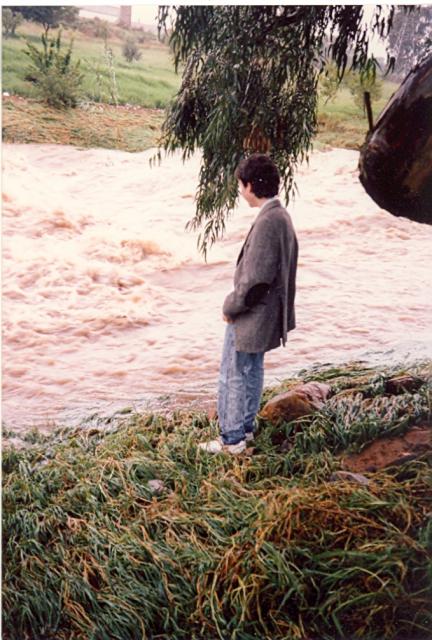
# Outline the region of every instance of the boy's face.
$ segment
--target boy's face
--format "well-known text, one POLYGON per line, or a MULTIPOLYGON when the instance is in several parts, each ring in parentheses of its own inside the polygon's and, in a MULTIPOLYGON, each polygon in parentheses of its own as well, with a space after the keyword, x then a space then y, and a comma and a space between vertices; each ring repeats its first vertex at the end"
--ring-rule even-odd
POLYGON ((239 192, 241 195, 251 207, 256 206, 255 203, 256 198, 254 193, 252 192, 252 188, 251 183, 247 183, 245 186, 241 180, 238 180, 239 190, 239 192))

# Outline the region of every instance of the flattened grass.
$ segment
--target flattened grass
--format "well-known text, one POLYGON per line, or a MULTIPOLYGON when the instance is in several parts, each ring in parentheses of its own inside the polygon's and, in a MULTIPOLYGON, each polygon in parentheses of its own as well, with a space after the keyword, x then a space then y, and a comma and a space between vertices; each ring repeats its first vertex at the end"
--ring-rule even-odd
MULTIPOLYGON (((294 421, 277 428, 262 422, 254 455, 242 457, 208 456, 197 449, 196 443, 216 433, 216 426, 205 414, 173 413, 170 417, 133 415, 107 433, 96 430, 59 431, 23 452, 5 451, 3 467, 4 559, 3 629, 5 638, 108 639, 281 639, 426 638, 432 623, 431 598, 432 548, 430 460, 426 457, 369 476, 367 487, 329 479, 340 466, 339 454, 350 447, 355 449, 383 434, 406 431, 412 424, 431 424, 430 381, 416 392, 400 394, 396 411, 393 397, 387 397, 388 411, 375 411, 367 429, 349 428, 362 418, 367 421, 364 405, 355 412, 345 399, 335 396, 323 410, 303 420, 303 430, 294 421), (148 482, 156 478, 164 484, 155 494, 148 482), (279 447, 281 430, 291 446, 279 447)), ((314 379, 327 378, 336 392, 342 387, 361 388, 386 405, 378 379, 382 372, 354 369, 347 372, 329 369, 309 375, 314 379)))
POLYGON ((26 100, 22 98, 8 98, 3 100, 3 140, 12 143, 35 143, 71 145, 87 148, 103 148, 137 152, 156 146, 163 117, 163 111, 158 109, 150 109, 119 107, 103 104, 93 104, 88 107, 66 110, 56 110, 34 100, 26 100))

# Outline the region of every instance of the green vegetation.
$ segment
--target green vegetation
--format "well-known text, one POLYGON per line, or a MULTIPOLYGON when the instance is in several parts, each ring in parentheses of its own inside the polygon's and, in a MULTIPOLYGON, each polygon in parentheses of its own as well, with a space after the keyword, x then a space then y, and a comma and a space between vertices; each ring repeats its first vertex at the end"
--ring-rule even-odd
POLYGON ((127 62, 131 63, 135 60, 137 61, 141 59, 142 55, 140 49, 136 40, 132 36, 126 40, 123 46, 122 53, 127 62))
MULTIPOLYGON (((28 72, 29 60, 25 54, 26 44, 23 38, 10 39, 3 43, 3 91, 28 99, 24 101, 15 97, 4 100, 3 127, 3 141, 8 142, 29 142, 70 144, 87 147, 115 148, 131 151, 141 151, 157 145, 164 116, 163 111, 145 110, 151 106, 165 107, 179 86, 179 77, 174 73, 172 60, 167 47, 152 42, 144 43, 140 49, 141 60, 127 63, 121 53, 124 42, 114 33, 107 42, 102 36, 107 33, 105 24, 92 24, 92 32, 88 35, 78 32, 74 34, 74 60, 81 60, 80 70, 83 75, 83 94, 92 97, 75 112, 59 114, 35 101, 35 87, 24 79, 28 72), (127 103, 141 108, 125 111, 123 105, 118 110, 106 103, 115 103, 114 95, 120 105, 127 103), (109 62, 109 50, 113 51, 113 68, 109 62), (92 101, 104 103, 100 107, 91 104, 92 101), (98 39, 93 32, 102 33, 98 39)), ((320 98, 318 112, 318 134, 314 140, 314 146, 319 149, 324 145, 357 149, 363 144, 367 131, 367 121, 362 109, 356 105, 348 89, 343 86, 337 91, 334 99, 326 102, 325 91, 320 98)), ((40 46, 41 27, 32 23, 25 23, 18 30, 19 35, 25 36, 36 46, 40 46)), ((371 104, 376 117, 398 85, 384 80, 382 97, 371 104)), ((67 29, 62 36, 66 44, 72 35, 72 31, 67 29)))
MULTIPOLYGON (((121 106, 117 107, 105 104, 88 104, 74 111, 58 112, 34 100, 27 100, 16 97, 3 99, 3 138, 4 142, 70 144, 83 147, 94 147, 118 149, 135 152, 157 146, 164 117, 163 110, 121 106)), ((320 101, 318 120, 319 131, 314 141, 314 147, 318 149, 327 146, 354 149, 359 149, 364 142, 368 126, 362 110, 356 107, 348 90, 344 88, 338 92, 334 101, 324 104, 324 100, 320 101)), ((394 92, 397 85, 384 81, 385 96, 373 106, 375 119, 383 107, 387 96, 394 92)), ((100 90, 107 93, 109 82, 105 83, 100 90)), ((137 91, 141 90, 137 82, 137 91)))
MULTIPOLYGON (((318 135, 313 142, 336 147, 359 149, 364 143, 368 129, 367 119, 362 106, 357 105, 348 87, 342 85, 337 91, 333 100, 327 100, 325 95, 320 95, 318 110, 318 135)), ((372 108, 375 122, 393 93, 398 89, 398 84, 382 79, 382 96, 377 100, 372 100, 372 108)))
POLYGON ((2 31, 4 38, 15 37, 17 27, 22 23, 23 19, 22 15, 19 13, 14 14, 9 8, 2 8, 2 31))
POLYGON ((318 638, 322 640, 426 638, 432 624, 431 597, 431 476, 428 455, 368 475, 367 486, 331 479, 331 473, 341 468, 340 455, 347 450, 357 451, 379 436, 404 434, 412 425, 431 425, 431 365, 415 370, 426 382, 416 391, 390 395, 384 391, 390 371, 358 368, 314 370, 303 377, 308 380, 324 380, 331 385, 334 394, 319 413, 275 427, 262 422, 253 456, 209 456, 197 450, 196 443, 215 434, 215 424, 204 414, 173 413, 170 417, 133 414, 104 433, 98 429, 63 431, 37 438, 34 446, 21 452, 11 449, 4 451, 3 468, 4 563, 3 632, 5 640, 37 639, 173 639, 271 640, 318 638))
POLYGON ((50 37, 48 30, 41 35, 42 50, 28 41, 26 53, 29 57, 31 64, 24 79, 33 83, 38 94, 49 106, 56 108, 76 107, 80 96, 81 85, 83 77, 79 70, 79 62, 72 62, 73 41, 72 40, 64 53, 61 40, 61 29, 55 37, 50 37))
MULTIPOLYGON (((162 108, 173 97, 179 85, 179 78, 175 73, 168 48, 156 43, 143 45, 140 51, 142 55, 139 61, 128 62, 123 59, 122 48, 125 43, 121 39, 114 37, 107 42, 113 53, 115 73, 118 92, 118 103, 123 104, 134 104, 150 108, 162 108)), ((40 46, 41 27, 32 23, 25 23, 16 30, 19 37, 7 39, 3 43, 3 91, 28 98, 36 98, 36 92, 31 83, 25 81, 29 64, 28 58, 25 54, 27 38, 34 46, 40 46)), ((103 38, 98 39, 93 36, 87 36, 77 31, 64 30, 63 37, 65 43, 74 36, 73 60, 81 60, 80 70, 84 75, 83 92, 88 101, 109 101, 109 91, 101 95, 96 75, 105 79, 105 84, 110 85, 110 70, 106 55, 106 45, 103 38)))
POLYGON ((327 63, 334 62, 340 78, 349 69, 373 76, 378 62, 369 52, 369 43, 374 35, 384 36, 391 29, 394 5, 384 12, 382 5, 373 6, 373 15, 366 20, 364 5, 328 5, 324 6, 308 5, 294 8, 290 5, 178 6, 174 8, 162 7, 158 16, 161 26, 172 23, 170 42, 176 65, 184 64, 180 90, 168 110, 163 128, 162 147, 168 151, 181 150, 184 157, 189 157, 197 149, 201 149, 201 163, 194 216, 188 224, 192 229, 200 229, 199 247, 205 256, 208 247, 223 233, 226 217, 237 202, 236 167, 246 152, 270 152, 279 169, 285 193, 290 194, 293 189, 296 168, 310 151, 317 129, 318 82, 327 63), (175 10, 175 21, 168 17, 175 10))

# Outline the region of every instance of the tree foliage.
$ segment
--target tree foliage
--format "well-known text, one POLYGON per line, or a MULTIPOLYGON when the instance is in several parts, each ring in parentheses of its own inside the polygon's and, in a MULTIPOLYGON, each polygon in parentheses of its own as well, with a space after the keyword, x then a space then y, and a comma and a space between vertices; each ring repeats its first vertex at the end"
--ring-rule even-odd
POLYGON ((369 92, 371 101, 378 101, 382 95, 383 84, 381 78, 370 76, 365 76, 360 73, 353 72, 353 73, 348 74, 346 83, 357 107, 362 108, 364 105, 364 93, 369 92))
POLYGON ((13 6, 15 7, 10 7, 13 12, 19 12, 27 20, 39 23, 43 25, 45 30, 58 27, 61 24, 73 24, 77 19, 79 12, 79 8, 71 6, 13 6))
POLYGON ((391 25, 394 9, 375 6, 371 27, 364 21, 364 5, 348 6, 181 6, 173 8, 163 7, 159 8, 159 29, 172 28, 170 43, 177 69, 184 65, 181 87, 167 114, 160 147, 169 153, 181 148, 185 159, 200 148, 202 155, 195 216, 188 226, 203 229, 199 238, 200 249, 205 253, 208 247, 224 230, 226 216, 234 206, 237 198, 237 185, 232 173, 242 156, 255 151, 270 152, 281 172, 287 196, 293 191, 295 167, 308 154, 317 124, 317 83, 328 59, 334 61, 340 79, 347 68, 362 70, 363 74, 374 74, 377 61, 368 53, 371 33, 386 35, 391 25), (170 15, 174 17, 170 26, 170 15))
POLYGON ((411 68, 423 58, 432 53, 432 6, 428 5, 420 5, 415 12, 407 12, 405 7, 399 5, 396 9, 392 29, 389 35, 389 41, 390 51, 395 60, 395 71, 399 76, 403 76, 411 70, 411 68))
POLYGON ((321 96, 325 99, 325 103, 329 102, 335 99, 336 96, 341 84, 337 67, 334 63, 332 63, 327 65, 324 73, 320 75, 319 86, 319 92, 321 96))
POLYGON ((5 38, 14 37, 15 35, 16 28, 20 25, 23 20, 22 14, 18 12, 14 12, 9 8, 2 8, 2 32, 5 38))

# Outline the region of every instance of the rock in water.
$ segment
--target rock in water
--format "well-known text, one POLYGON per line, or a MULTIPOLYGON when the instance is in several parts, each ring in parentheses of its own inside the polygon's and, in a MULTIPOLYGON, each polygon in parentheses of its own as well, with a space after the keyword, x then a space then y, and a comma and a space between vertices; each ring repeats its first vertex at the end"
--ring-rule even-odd
POLYGON ((432 224, 432 55, 412 69, 397 91, 392 97, 368 137, 360 155, 359 169, 361 182, 367 192, 378 205, 396 216, 402 216, 418 222, 432 224))
POLYGON ((260 413, 261 417, 277 425, 281 421, 290 421, 312 413, 322 407, 329 394, 331 389, 329 385, 317 382, 311 382, 299 385, 287 392, 276 396, 267 402, 260 413))

